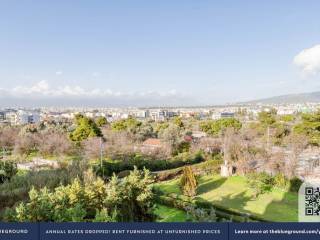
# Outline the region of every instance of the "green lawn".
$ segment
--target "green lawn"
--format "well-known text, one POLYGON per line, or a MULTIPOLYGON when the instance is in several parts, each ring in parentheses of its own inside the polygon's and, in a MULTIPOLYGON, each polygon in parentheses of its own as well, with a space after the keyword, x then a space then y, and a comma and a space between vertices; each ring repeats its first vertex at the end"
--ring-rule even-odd
MULTIPOLYGON (((261 195, 254 199, 252 190, 248 188, 245 177, 235 176, 228 178, 222 178, 216 175, 217 176, 204 176, 199 179, 198 196, 217 205, 223 206, 233 210, 249 213, 263 218, 267 220, 276 222, 283 221, 287 221, 294 222, 298 221, 298 195, 290 192, 285 192, 279 189, 274 189, 270 192, 261 195)), ((181 194, 178 184, 179 179, 169 181, 156 184, 164 193, 174 193, 181 194)))
POLYGON ((157 222, 186 222, 188 219, 187 213, 183 211, 175 208, 171 208, 163 205, 157 205, 157 206, 154 211, 154 213, 157 217, 157 222))

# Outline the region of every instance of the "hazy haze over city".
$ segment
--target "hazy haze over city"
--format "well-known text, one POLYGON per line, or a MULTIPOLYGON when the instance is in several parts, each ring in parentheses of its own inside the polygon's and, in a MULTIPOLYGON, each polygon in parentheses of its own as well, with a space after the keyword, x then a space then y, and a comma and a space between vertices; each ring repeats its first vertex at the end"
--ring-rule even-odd
POLYGON ((319 1, 270 1, 152 1, 37 1, 11 0, 0 2, 0 106, 142 106, 209 105, 250 100, 291 93, 300 93, 320 90, 319 80, 320 74, 320 40, 319 1))

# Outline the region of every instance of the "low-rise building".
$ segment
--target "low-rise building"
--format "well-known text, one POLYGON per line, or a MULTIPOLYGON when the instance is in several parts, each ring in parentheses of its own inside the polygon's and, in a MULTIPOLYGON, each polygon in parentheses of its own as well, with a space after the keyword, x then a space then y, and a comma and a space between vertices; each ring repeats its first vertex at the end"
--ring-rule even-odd
POLYGON ((212 119, 214 120, 226 118, 233 118, 235 117, 235 113, 233 112, 222 112, 218 113, 213 113, 212 115, 212 119))
POLYGON ((15 110, 7 110, 1 115, 1 119, 8 124, 13 125, 33 124, 41 122, 40 121, 40 113, 37 111, 15 110))
POLYGON ((20 124, 18 122, 18 116, 17 111, 13 110, 8 110, 10 111, 6 111, 5 114, 5 120, 8 124, 12 125, 16 125, 20 124))
POLYGON ((17 124, 21 125, 26 124, 32 124, 39 123, 40 121, 40 113, 36 111, 32 111, 18 110, 17 113, 17 124))

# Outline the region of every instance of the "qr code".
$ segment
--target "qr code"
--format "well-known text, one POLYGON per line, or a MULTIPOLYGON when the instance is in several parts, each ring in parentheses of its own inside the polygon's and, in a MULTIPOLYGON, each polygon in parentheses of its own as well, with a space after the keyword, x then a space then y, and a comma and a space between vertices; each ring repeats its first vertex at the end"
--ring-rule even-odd
POLYGON ((305 190, 305 215, 308 216, 319 216, 320 214, 320 187, 306 187, 305 190))

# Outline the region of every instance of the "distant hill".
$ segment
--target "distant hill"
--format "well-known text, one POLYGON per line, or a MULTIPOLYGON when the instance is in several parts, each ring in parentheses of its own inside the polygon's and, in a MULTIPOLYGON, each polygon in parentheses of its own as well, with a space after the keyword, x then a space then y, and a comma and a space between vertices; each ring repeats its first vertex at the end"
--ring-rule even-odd
POLYGON ((296 103, 315 102, 319 102, 320 104, 320 92, 313 92, 309 93, 291 94, 290 94, 261 99, 250 101, 245 102, 245 103, 252 104, 260 103, 265 104, 273 104, 292 103, 296 103))

